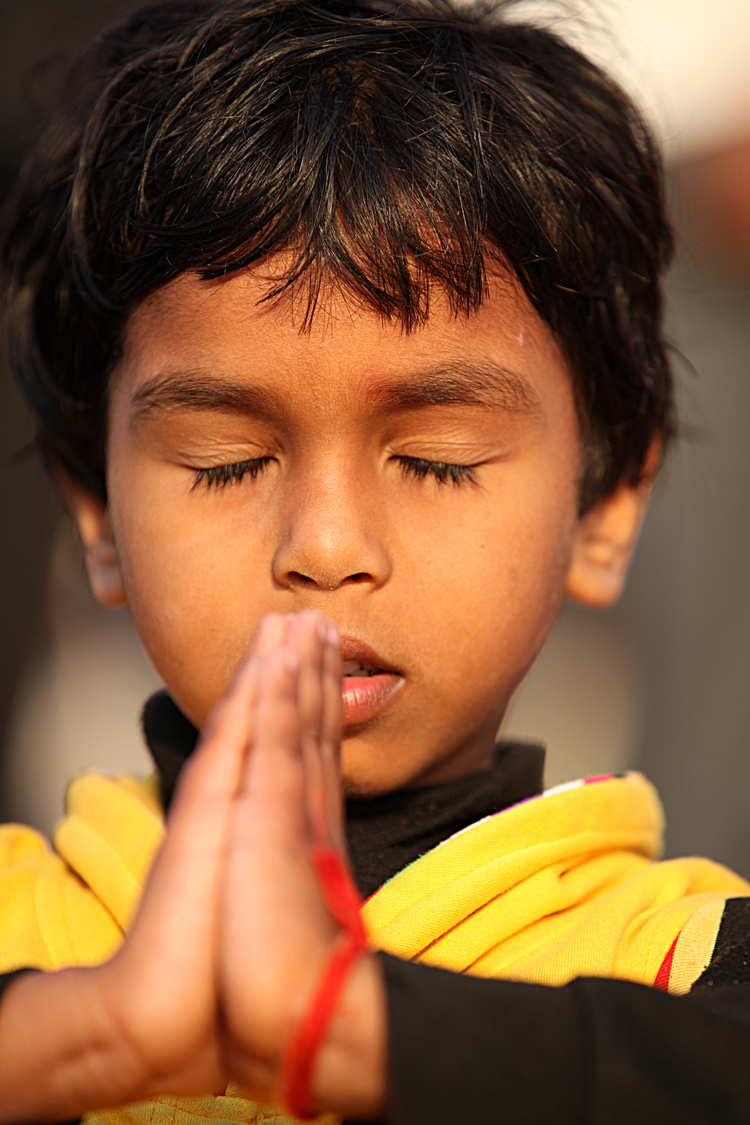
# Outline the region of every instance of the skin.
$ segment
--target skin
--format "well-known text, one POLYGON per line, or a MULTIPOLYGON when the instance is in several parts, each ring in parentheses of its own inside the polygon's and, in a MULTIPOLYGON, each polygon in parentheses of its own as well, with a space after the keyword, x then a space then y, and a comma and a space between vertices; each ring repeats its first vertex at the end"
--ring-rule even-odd
MULTIPOLYGON (((341 722, 341 669, 336 628, 311 610, 291 618, 266 616, 223 698, 206 723, 201 741, 184 769, 170 814, 166 839, 153 867, 135 923, 117 955, 103 966, 23 976, 9 986, 0 1009, 0 1122, 63 1121, 92 1109, 121 1105, 165 1093, 193 1095, 219 1089, 234 1080, 257 1100, 283 1102, 278 1063, 337 939, 337 928, 324 903, 310 857, 312 838, 307 811, 319 778, 324 777, 330 829, 315 841, 336 849, 341 839, 337 749, 341 722)), ((355 965, 317 1058, 312 1103, 346 1115, 378 1117, 386 1099, 386 1018, 382 982, 375 957, 366 954, 355 965)))
POLYGON ((335 622, 341 632, 363 640, 404 677, 396 701, 373 721, 344 733, 343 776, 349 794, 371 794, 447 780, 489 765, 496 732, 508 700, 536 657, 558 613, 582 539, 577 504, 580 471, 578 426, 568 367, 553 338, 515 286, 502 280, 476 317, 456 318, 438 297, 427 327, 411 335, 340 296, 316 316, 310 332, 301 332, 288 304, 274 310, 259 304, 268 283, 251 274, 216 284, 184 276, 158 292, 134 313, 111 392, 108 470, 109 509, 94 513, 83 533, 111 566, 103 582, 89 550, 94 590, 107 605, 126 603, 149 655, 177 703, 199 728, 222 693, 264 614, 316 609, 335 622), (460 367, 454 381, 492 364, 508 368, 516 385, 472 403, 384 403, 383 394, 397 386, 429 386, 441 373, 460 367), (215 409, 163 402, 165 388, 188 381, 217 390, 217 381, 266 395, 263 415, 247 403, 215 409), (470 466, 472 478, 457 485, 405 474, 401 457, 470 466), (268 457, 261 475, 211 487, 199 478, 206 469, 268 457))
MULTIPOLYGON (((489 766, 496 728, 510 695, 542 645, 566 593, 592 605, 606 605, 619 594, 649 488, 623 485, 580 520, 578 427, 568 368, 552 337, 516 289, 500 281, 476 317, 456 319, 437 298, 428 325, 412 335, 339 297, 301 334, 290 306, 260 306, 264 282, 245 274, 213 285, 182 277, 135 310, 111 390, 108 456, 109 507, 69 481, 62 483, 82 537, 93 591, 106 606, 127 603, 149 654, 177 702, 202 730, 200 744, 183 771, 165 837, 133 926, 116 957, 101 967, 23 976, 9 987, 0 1010, 0 1122, 53 1121, 163 1093, 197 1094, 237 1081, 252 1098, 284 1102, 280 1060, 339 936, 320 889, 310 855, 314 843, 342 850, 341 776, 349 793, 374 793, 461 776, 489 766), (363 642, 399 674, 397 691, 368 722, 342 727, 341 647, 363 642), (210 489, 206 477, 253 458, 268 458, 265 472, 210 489), (435 479, 435 464, 468 466, 458 487, 435 479), (481 400, 456 402, 479 370, 484 374, 481 400), (414 389, 440 387, 452 401, 414 402, 414 389), (217 379, 235 388, 217 410, 217 379)), ((387 1109, 387 1015, 378 959, 367 953, 356 963, 315 1060, 310 1108, 377 1120, 387 1109)))

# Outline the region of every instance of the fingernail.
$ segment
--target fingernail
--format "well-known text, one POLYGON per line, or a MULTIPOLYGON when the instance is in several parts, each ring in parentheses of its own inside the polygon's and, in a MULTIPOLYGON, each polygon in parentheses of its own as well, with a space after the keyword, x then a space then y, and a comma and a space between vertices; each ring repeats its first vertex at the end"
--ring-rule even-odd
POLYGON ((317 625, 317 634, 318 638, 321 643, 325 643, 327 639, 328 633, 328 625, 324 620, 320 620, 317 625))
POLYGON ((326 639, 329 644, 334 645, 338 645, 340 642, 340 635, 337 627, 333 622, 328 622, 326 626, 326 639))

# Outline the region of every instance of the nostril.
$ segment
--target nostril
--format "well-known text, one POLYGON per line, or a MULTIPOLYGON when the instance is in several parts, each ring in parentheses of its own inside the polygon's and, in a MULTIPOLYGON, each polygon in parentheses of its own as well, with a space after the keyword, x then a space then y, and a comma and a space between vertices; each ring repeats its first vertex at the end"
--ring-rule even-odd
POLYGON ((305 586, 316 586, 320 584, 314 580, 314 579, 297 571, 290 571, 288 578, 294 583, 298 583, 305 586))
POLYGON ((346 576, 342 579, 333 575, 320 574, 314 577, 295 570, 288 572, 287 581, 293 585, 323 589, 333 590, 345 584, 361 584, 372 580, 372 576, 367 572, 357 572, 346 576))

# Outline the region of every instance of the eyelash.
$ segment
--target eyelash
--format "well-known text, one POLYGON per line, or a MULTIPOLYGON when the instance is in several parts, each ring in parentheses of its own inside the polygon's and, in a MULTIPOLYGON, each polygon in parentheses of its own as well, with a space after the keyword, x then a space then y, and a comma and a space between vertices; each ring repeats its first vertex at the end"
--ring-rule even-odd
POLYGON ((422 458, 400 456, 396 458, 404 476, 413 476, 420 481, 431 475, 440 486, 451 482, 455 488, 467 483, 472 484, 477 483, 473 465, 470 466, 432 461, 422 458))
MULTIPOLYGON (((395 458, 404 476, 412 476, 421 481, 431 475, 440 486, 451 483, 456 487, 469 483, 477 484, 473 466, 432 461, 422 458, 400 456, 395 458)), ((231 484, 240 483, 246 475, 255 480, 263 471, 273 458, 267 457, 195 470, 192 490, 204 485, 208 489, 219 489, 231 484)))
POLYGON ((203 485, 208 489, 219 489, 231 484, 240 483, 246 475, 255 480, 263 471, 273 458, 265 457, 234 463, 195 470, 193 485, 191 491, 203 485))

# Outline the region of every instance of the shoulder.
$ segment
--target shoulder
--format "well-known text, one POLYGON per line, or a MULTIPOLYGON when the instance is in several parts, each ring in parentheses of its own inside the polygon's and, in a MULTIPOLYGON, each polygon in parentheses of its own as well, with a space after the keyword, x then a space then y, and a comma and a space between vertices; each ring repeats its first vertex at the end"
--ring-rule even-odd
POLYGON ((113 949, 114 921, 98 904, 91 893, 52 850, 46 840, 38 833, 24 826, 11 824, 0 828, 0 974, 20 968, 56 969, 70 964, 85 963, 88 943, 93 954, 113 949), (88 941, 87 930, 94 923, 93 941, 88 941))
POLYGON ((71 965, 94 964, 110 958, 122 940, 123 929, 136 907, 150 864, 164 834, 163 821, 154 780, 130 778, 109 779, 95 773, 77 777, 68 790, 67 813, 55 830, 55 851, 38 831, 13 823, 0 828, 0 974, 21 968, 52 970, 71 965))

